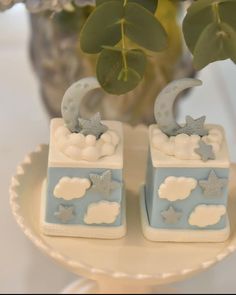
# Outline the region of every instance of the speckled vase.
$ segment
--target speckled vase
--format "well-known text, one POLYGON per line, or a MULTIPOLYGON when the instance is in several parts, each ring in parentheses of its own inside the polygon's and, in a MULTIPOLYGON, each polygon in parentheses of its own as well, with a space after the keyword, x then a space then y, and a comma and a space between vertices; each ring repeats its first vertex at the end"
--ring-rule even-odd
MULTIPOLYGON (((30 14, 31 30, 31 37, 30 46, 31 60, 35 71, 40 83, 40 87, 41 95, 47 110, 51 117, 56 117, 61 116, 60 107, 61 101, 65 91, 72 83, 83 77, 95 75, 96 56, 86 55, 80 51, 79 40, 79 33, 82 25, 90 12, 88 8, 78 8, 75 13, 60 13, 55 15, 51 15, 47 13, 30 14)), ((84 116, 91 116, 95 111, 99 110, 104 119, 120 120, 135 125, 140 123, 149 124, 154 121, 153 112, 153 107, 156 96, 165 85, 172 80, 177 78, 193 76, 194 72, 190 57, 183 48, 179 25, 177 23, 176 18, 176 10, 170 11, 163 9, 158 15, 169 34, 170 45, 168 49, 161 53, 151 55, 148 59, 148 64, 146 73, 142 82, 135 90, 120 96, 110 95, 100 90, 96 90, 84 103, 82 110, 84 116)))

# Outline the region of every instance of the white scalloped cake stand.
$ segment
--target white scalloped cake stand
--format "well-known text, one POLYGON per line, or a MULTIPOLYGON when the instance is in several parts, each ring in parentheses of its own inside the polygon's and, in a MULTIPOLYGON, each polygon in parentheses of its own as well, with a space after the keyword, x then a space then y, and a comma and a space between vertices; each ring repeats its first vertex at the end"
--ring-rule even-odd
POLYGON ((76 238, 49 237, 42 234, 39 227, 40 201, 42 180, 46 177, 48 146, 40 146, 37 150, 26 157, 22 164, 17 169, 16 175, 13 177, 10 192, 11 208, 18 224, 26 235, 38 248, 72 272, 84 277, 64 289, 64 293, 75 293, 79 294, 92 293, 126 293, 151 293, 153 287, 182 280, 206 269, 218 262, 236 250, 236 214, 232 214, 236 211, 236 181, 232 181, 232 178, 236 180, 236 165, 232 165, 232 171, 229 204, 229 212, 232 232, 229 240, 224 243, 157 243, 148 241, 143 237, 141 229, 138 196, 139 187, 144 180, 147 146, 147 129, 142 126, 135 129, 125 126, 125 133, 126 146, 125 151, 125 172, 127 191, 127 217, 128 233, 126 237, 119 240, 96 240, 76 238))

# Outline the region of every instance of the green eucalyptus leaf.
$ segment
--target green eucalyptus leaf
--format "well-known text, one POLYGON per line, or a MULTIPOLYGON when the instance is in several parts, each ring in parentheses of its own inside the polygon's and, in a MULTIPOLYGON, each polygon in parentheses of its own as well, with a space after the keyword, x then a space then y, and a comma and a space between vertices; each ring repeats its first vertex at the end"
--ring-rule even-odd
POLYGON ((193 52, 194 48, 196 44, 197 40, 202 32, 207 26, 210 23, 214 21, 214 17, 212 7, 213 4, 218 3, 224 4, 219 6, 222 21, 227 21, 233 20, 234 25, 236 26, 235 7, 235 0, 198 0, 190 6, 188 10, 185 18, 183 22, 183 31, 185 38, 185 40, 191 52, 193 52))
POLYGON ((222 23, 221 25, 221 29, 220 34, 222 34, 222 38, 224 39, 224 50, 228 57, 231 58, 234 63, 236 63, 236 30, 233 30, 232 27, 225 23, 222 23))
POLYGON ((167 45, 167 35, 164 29, 160 23, 155 17, 155 16, 141 6, 135 3, 128 3, 125 9, 125 33, 128 38, 140 46, 152 51, 160 51, 164 49, 167 45))
POLYGON ((153 13, 155 13, 156 10, 158 5, 158 0, 128 0, 128 3, 133 3, 131 2, 138 4, 142 6, 146 9, 153 13))
POLYGON ((188 10, 188 14, 191 15, 197 14, 203 10, 203 9, 207 8, 211 8, 213 4, 219 3, 218 4, 226 3, 235 2, 235 0, 197 0, 190 6, 188 10))
POLYGON ((107 49, 103 49, 98 59, 97 66, 97 77, 100 84, 103 89, 108 93, 120 95, 128 92, 132 90, 139 84, 143 77, 145 71, 146 61, 146 57, 144 53, 140 50, 130 50, 127 52, 125 54, 127 64, 127 68, 124 67, 124 62, 122 52, 107 49))
POLYGON ((227 58, 227 55, 225 54, 224 47, 224 41, 222 37, 222 36, 217 34, 220 30, 219 26, 215 23, 210 23, 205 29, 198 40, 194 52, 194 65, 197 69, 201 69, 203 68, 208 64, 215 61, 220 60, 227 58))
POLYGON ((200 14, 195 14, 193 15, 189 14, 189 10, 183 22, 183 31, 186 43, 190 51, 193 53, 194 50, 197 42, 202 33, 205 29, 212 21, 212 13, 211 9, 203 9, 200 14))
POLYGON ((183 22, 183 31, 186 43, 188 47, 193 54, 194 58, 194 64, 197 69, 201 69, 212 62, 229 58, 231 58, 235 63, 236 59, 236 50, 235 52, 236 44, 236 19, 235 15, 236 7, 236 0, 211 0, 207 1, 203 0, 199 0, 191 5, 183 22))
POLYGON ((120 21, 123 17, 124 12, 123 5, 120 1, 113 0, 108 2, 101 5, 94 10, 88 18, 81 32, 80 37, 80 44, 82 51, 93 54, 98 53, 102 50, 102 46, 106 45, 109 46, 114 46, 120 41, 121 37, 121 28, 120 21))
POLYGON ((96 0, 96 6, 98 6, 107 2, 114 1, 118 1, 122 3, 123 3, 123 0, 96 0))
POLYGON ((120 47, 104 46, 102 46, 103 49, 107 49, 113 51, 117 51, 121 52, 122 50, 122 48, 120 47))
MULTIPOLYGON (((148 10, 153 13, 155 13, 156 10, 158 5, 158 0, 127 0, 127 3, 132 2, 136 3, 142 6, 148 10)), ((113 0, 96 0, 96 5, 98 6, 106 2, 111 1, 113 0)), ((118 1, 122 1, 120 2, 124 3, 124 0, 115 0, 118 1)))
POLYGON ((225 5, 220 5, 219 10, 220 8, 220 15, 222 22, 227 23, 233 28, 236 29, 236 2, 235 0, 233 1, 229 1, 225 3, 223 4, 225 5))

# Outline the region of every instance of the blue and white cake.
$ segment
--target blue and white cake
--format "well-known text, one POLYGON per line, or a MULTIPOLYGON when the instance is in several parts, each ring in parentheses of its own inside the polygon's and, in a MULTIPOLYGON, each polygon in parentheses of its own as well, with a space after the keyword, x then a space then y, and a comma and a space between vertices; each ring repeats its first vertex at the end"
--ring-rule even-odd
POLYGON ((158 123, 149 127, 149 150, 146 183, 142 189, 141 200, 143 230, 145 237, 153 241, 186 242, 218 242, 225 241, 230 233, 229 224, 227 216, 228 185, 230 164, 226 138, 223 128, 218 125, 204 125, 205 117, 194 120, 190 116, 186 116, 186 124, 181 126, 173 125, 173 111, 168 119, 169 112, 161 121, 160 117, 163 113, 160 109, 160 104, 163 104, 162 98, 165 98, 163 108, 168 108, 168 97, 174 98, 171 92, 180 90, 178 85, 183 85, 182 89, 186 88, 186 82, 188 87, 198 85, 199 80, 185 79, 178 81, 174 81, 165 88, 157 99, 155 107, 155 116, 158 123))
MULTIPOLYGON (((111 239, 119 238, 125 235, 126 231, 125 207, 124 200, 123 167, 123 134, 122 123, 114 121, 101 121, 99 113, 89 119, 81 119, 75 111, 75 104, 82 100, 86 93, 92 89, 99 87, 95 78, 87 78, 77 82, 71 86, 63 98, 62 109, 63 118, 55 118, 51 122, 48 164, 48 172, 42 196, 42 229, 44 233, 48 235, 81 237, 111 239), (78 117, 73 122, 76 115, 78 117)), ((77 103, 76 110, 80 107, 77 103)))

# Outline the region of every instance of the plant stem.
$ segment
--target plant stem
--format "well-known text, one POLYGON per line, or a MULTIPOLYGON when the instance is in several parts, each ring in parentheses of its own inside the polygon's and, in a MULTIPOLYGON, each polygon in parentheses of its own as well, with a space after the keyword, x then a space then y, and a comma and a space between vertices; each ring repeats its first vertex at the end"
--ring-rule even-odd
POLYGON ((127 69, 128 71, 126 56, 126 49, 125 38, 124 23, 124 21, 126 20, 122 19, 121 24, 121 29, 122 45, 122 56, 123 60, 124 72, 125 76, 124 77, 124 81, 127 81, 127 69))
MULTIPOLYGON (((128 76, 127 77, 128 69, 126 57, 126 51, 125 34, 125 21, 124 17, 121 21, 121 51, 122 55, 123 63, 124 70, 122 71, 124 74, 124 76, 122 75, 123 80, 127 82, 128 76)), ((123 5, 123 7, 125 7, 127 3, 127 0, 124 0, 123 5)))
POLYGON ((221 22, 219 11, 219 7, 218 3, 213 3, 212 6, 212 8, 214 19, 219 25, 221 22))

